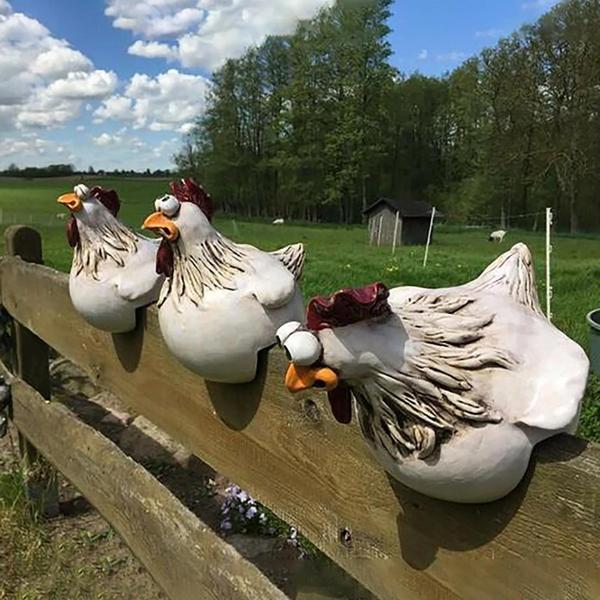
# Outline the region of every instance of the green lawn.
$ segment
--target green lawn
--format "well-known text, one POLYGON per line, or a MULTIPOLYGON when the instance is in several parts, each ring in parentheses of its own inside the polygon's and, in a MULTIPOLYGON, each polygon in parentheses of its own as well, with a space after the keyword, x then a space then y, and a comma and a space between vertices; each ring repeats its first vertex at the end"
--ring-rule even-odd
MULTIPOLYGON (((389 248, 368 247, 366 229, 361 227, 310 226, 296 225, 273 226, 269 223, 246 222, 218 216, 215 224, 219 230, 236 241, 246 242, 270 250, 298 240, 306 245, 308 256, 302 286, 307 299, 316 294, 333 292, 341 287, 359 285, 381 280, 390 286, 407 285, 438 287, 460 284, 473 278, 502 251, 518 241, 524 241, 533 251, 538 278, 540 298, 545 298, 544 263, 544 235, 511 230, 501 246, 487 242, 487 231, 439 228, 430 252, 428 268, 422 268, 423 247, 401 248, 393 257, 389 248)), ((553 303, 554 323, 587 350, 589 343, 585 314, 600 305, 600 238, 555 236, 552 273, 554 293, 553 303)), ((71 189, 78 178, 26 181, 0 178, 0 206, 3 222, 30 222, 42 231, 46 263, 65 272, 70 268, 71 254, 64 233, 64 222, 55 217, 62 209, 55 201, 57 196, 71 189)), ((119 192, 122 202, 121 218, 133 227, 138 227, 146 215, 153 210, 153 200, 168 190, 166 180, 101 179, 101 185, 114 188, 119 192)), ((580 434, 587 438, 600 441, 600 381, 592 376, 583 414, 580 434)))

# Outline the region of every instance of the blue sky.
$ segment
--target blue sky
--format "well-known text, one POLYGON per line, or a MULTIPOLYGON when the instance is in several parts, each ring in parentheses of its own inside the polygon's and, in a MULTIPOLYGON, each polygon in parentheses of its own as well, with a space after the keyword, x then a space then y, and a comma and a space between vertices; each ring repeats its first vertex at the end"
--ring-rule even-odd
POLYGON ((389 25, 393 31, 390 37, 394 51, 393 65, 407 74, 416 71, 429 75, 440 75, 454 68, 467 58, 496 43, 500 37, 510 34, 525 23, 534 21, 555 4, 555 0, 396 0, 389 25))
MULTIPOLYGON (((0 0, 0 133, 4 142, 0 147, 0 169, 13 162, 19 165, 42 165, 54 162, 72 162, 79 168, 168 168, 184 134, 204 108, 204 97, 209 85, 210 73, 229 57, 239 56, 248 45, 259 43, 265 35, 290 32, 299 18, 307 18, 330 0, 132 0, 0 0)), ((417 71, 430 75, 441 75, 523 24, 535 20, 557 0, 396 0, 390 22, 394 66, 406 73, 417 71)))

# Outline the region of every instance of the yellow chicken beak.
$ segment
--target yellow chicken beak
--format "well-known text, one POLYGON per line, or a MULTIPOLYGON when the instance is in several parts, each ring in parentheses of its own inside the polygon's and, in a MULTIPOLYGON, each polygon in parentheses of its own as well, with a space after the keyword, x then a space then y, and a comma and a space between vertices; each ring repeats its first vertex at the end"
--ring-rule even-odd
POLYGON ((61 195, 57 200, 57 202, 66 206, 70 211, 75 212, 81 210, 82 206, 82 202, 80 198, 73 192, 61 195))
POLYGON ((308 367, 298 366, 292 363, 289 366, 285 376, 285 385, 290 392, 294 393, 316 387, 322 388, 327 391, 331 391, 337 387, 339 380, 337 374, 332 370, 326 367, 308 367))
POLYGON ((143 224, 144 229, 152 230, 157 232, 171 242, 175 241, 179 236, 179 230, 173 222, 160 212, 155 212, 148 216, 145 220, 143 224))

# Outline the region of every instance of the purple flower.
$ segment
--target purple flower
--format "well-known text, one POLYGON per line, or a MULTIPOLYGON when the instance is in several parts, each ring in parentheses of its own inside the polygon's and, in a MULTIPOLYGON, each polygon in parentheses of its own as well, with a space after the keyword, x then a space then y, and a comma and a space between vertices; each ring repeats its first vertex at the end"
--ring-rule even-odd
POLYGON ((251 519, 256 516, 257 512, 258 514, 258 510, 255 506, 251 506, 246 512, 246 515, 245 515, 247 519, 251 519))
POLYGON ((232 529, 232 523, 228 520, 224 520, 221 524, 221 529, 225 531, 228 531, 232 529))

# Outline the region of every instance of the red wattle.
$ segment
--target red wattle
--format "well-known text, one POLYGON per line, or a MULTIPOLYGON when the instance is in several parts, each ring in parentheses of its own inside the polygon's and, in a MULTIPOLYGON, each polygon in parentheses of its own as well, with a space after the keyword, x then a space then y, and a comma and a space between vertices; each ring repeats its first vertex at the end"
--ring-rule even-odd
POLYGON ((174 266, 174 260, 173 251, 170 244, 166 239, 162 239, 156 257, 156 274, 163 274, 167 277, 172 277, 174 266))
POLYGON ((80 237, 78 229, 77 222, 74 216, 71 216, 67 222, 66 229, 67 237, 69 245, 73 248, 80 244, 80 237))
POLYGON ((341 381, 336 388, 327 393, 332 412, 337 421, 343 424, 349 424, 352 419, 352 402, 350 388, 341 381))

